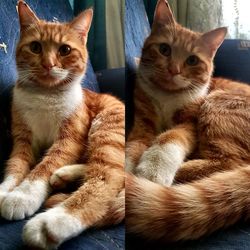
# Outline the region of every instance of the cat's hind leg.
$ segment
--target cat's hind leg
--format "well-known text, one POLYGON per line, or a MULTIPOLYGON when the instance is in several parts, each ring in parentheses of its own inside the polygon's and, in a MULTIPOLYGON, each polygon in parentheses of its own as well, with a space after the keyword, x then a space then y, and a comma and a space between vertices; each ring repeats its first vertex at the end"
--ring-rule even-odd
MULTIPOLYGON (((124 174, 123 170, 117 169, 109 169, 104 166, 91 166, 85 176, 85 181, 83 185, 61 204, 43 213, 37 215, 26 224, 23 231, 23 238, 25 243, 30 246, 48 249, 54 248, 63 242, 79 234, 88 228, 99 224, 103 225, 103 220, 107 225, 108 223, 105 219, 110 212, 110 205, 115 201, 115 197, 123 200, 123 208, 124 206, 124 193, 120 193, 124 188, 124 174)), ((119 220, 124 219, 119 216, 119 220)), ((114 216, 110 217, 113 221, 114 216)), ((121 200, 117 203, 121 204, 121 200)))
MULTIPOLYGON (((125 215, 124 201, 125 199, 125 189, 124 189, 120 191, 120 193, 114 199, 114 200, 110 202, 109 211, 105 217, 94 226, 97 227, 101 227, 110 225, 114 225, 119 223, 124 219, 125 215)), ((62 203, 72 195, 69 192, 68 194, 64 193, 58 193, 48 198, 44 205, 45 208, 51 208, 56 206, 62 203)))
POLYGON ((219 172, 231 170, 241 167, 245 167, 243 165, 238 162, 228 161, 229 160, 208 159, 198 159, 196 160, 191 160, 184 163, 182 165, 175 175, 174 183, 176 184, 189 182, 201 179, 205 177, 207 177, 214 173, 219 172))
POLYGON ((53 189, 61 189, 66 187, 68 183, 73 182, 83 177, 84 176, 84 172, 86 168, 86 165, 84 164, 75 164, 73 165, 67 165, 63 167, 58 169, 54 172, 50 178, 50 185, 51 185, 53 189))
POLYGON ((124 205, 125 199, 125 189, 122 189, 115 198, 115 199, 110 202, 109 208, 109 212, 103 217, 101 221, 97 222, 97 224, 95 224, 95 227, 100 227, 114 225, 118 224, 123 221, 123 220, 125 217, 125 209, 124 205))
POLYGON ((33 154, 31 145, 32 138, 30 130, 27 127, 22 121, 21 117, 13 106, 12 111, 12 126, 13 144, 13 148, 11 153, 10 158, 7 162, 3 181, 0 185, 0 204, 12 190, 20 184, 30 171, 30 167, 35 164, 35 158, 33 154))
POLYGON ((68 194, 64 193, 58 193, 56 194, 55 194, 51 196, 45 201, 44 206, 44 207, 48 209, 48 208, 52 208, 58 205, 66 200, 71 195, 69 192, 68 194))

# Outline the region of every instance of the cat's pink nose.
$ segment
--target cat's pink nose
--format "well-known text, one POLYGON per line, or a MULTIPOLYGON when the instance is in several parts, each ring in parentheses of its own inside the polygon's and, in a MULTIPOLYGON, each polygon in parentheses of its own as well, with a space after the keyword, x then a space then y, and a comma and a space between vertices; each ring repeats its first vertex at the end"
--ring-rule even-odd
POLYGON ((171 64, 168 68, 168 70, 171 75, 175 75, 180 74, 180 70, 178 66, 172 65, 171 64))
POLYGON ((48 70, 49 71, 56 65, 51 64, 47 64, 43 63, 42 65, 44 69, 48 70))

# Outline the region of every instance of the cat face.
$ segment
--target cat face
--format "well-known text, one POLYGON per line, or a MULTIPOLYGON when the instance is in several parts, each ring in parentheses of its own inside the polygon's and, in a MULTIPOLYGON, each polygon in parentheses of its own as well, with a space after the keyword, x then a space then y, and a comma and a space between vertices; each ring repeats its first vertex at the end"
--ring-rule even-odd
POLYGON ((142 55, 140 67, 140 71, 142 75, 150 80, 150 82, 163 90, 172 91, 176 91, 186 89, 196 89, 203 85, 207 84, 211 76, 213 69, 213 59, 216 51, 224 39, 226 32, 226 28, 220 28, 204 34, 193 32, 176 23, 174 19, 171 11, 167 3, 163 0, 159 0, 155 12, 154 21, 151 34, 150 35, 145 42, 142 55))
POLYGON ((67 24, 46 22, 38 19, 29 7, 23 1, 19 1, 18 9, 21 31, 19 43, 17 44, 16 57, 19 79, 18 84, 36 84, 43 87, 50 88, 55 86, 68 84, 76 79, 81 77, 84 75, 88 56, 86 48, 87 35, 90 27, 93 11, 89 9, 83 12, 71 22, 67 24))

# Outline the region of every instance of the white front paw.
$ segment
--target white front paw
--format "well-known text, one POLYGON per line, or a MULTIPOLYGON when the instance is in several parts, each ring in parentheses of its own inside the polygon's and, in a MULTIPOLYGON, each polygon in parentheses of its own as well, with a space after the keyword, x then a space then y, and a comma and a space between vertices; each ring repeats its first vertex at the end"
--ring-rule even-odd
POLYGON ((16 187, 13 191, 9 193, 3 201, 1 205, 1 216, 8 220, 19 220, 32 215, 38 210, 42 203, 45 199, 48 191, 46 185, 44 181, 31 181, 25 180, 27 181, 22 182, 20 186, 16 187))
POLYGON ((23 233, 23 239, 25 244, 29 246, 38 248, 47 249, 56 249, 58 245, 67 240, 75 236, 80 234, 86 228, 78 219, 66 212, 64 208, 60 206, 61 207, 56 207, 49 210, 43 213, 37 215, 33 218, 24 226, 23 233))
POLYGON ((164 145, 154 145, 144 152, 136 169, 136 175, 148 179, 152 181, 166 186, 170 186, 173 182, 174 177, 178 169, 181 165, 185 157, 185 153, 181 146, 173 143, 169 143, 164 145))

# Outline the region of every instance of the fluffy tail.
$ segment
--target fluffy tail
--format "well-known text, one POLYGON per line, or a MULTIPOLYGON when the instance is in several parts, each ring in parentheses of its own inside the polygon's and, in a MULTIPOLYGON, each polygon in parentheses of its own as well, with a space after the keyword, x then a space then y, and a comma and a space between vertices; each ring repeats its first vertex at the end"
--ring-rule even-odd
POLYGON ((235 223, 243 216, 246 220, 250 214, 250 165, 241 168, 221 173, 217 173, 207 178, 187 184, 176 185, 171 187, 164 187, 144 179, 140 179, 133 176, 128 176, 126 182, 126 227, 127 231, 148 239, 166 242, 186 240, 192 240, 209 234, 219 229, 227 227, 235 223))

